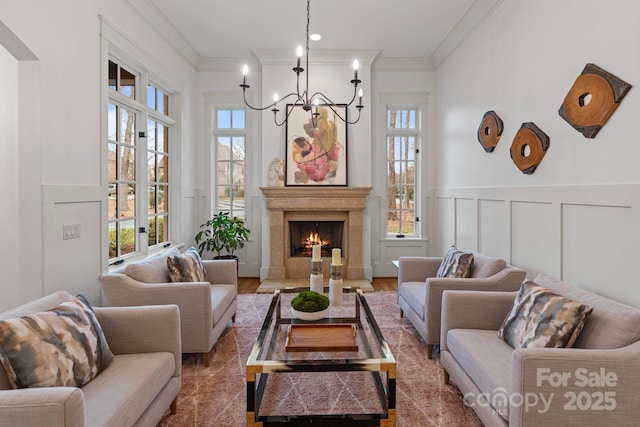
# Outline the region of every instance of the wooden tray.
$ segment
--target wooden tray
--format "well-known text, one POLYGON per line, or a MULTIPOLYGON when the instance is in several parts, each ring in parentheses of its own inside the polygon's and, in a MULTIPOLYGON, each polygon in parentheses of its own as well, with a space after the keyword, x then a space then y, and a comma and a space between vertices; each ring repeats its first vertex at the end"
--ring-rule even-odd
POLYGON ((355 338, 355 329, 353 325, 349 324, 292 324, 289 328, 285 345, 285 351, 290 352, 338 351, 357 351, 358 347, 355 338))

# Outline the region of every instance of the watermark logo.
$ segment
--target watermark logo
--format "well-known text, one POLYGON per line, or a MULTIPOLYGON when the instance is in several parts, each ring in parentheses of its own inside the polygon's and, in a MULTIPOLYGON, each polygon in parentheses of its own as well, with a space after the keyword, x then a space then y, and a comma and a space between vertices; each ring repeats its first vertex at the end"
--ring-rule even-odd
POLYGON ((525 412, 535 411, 541 414, 547 413, 555 401, 560 401, 565 411, 611 411, 616 409, 617 405, 615 388, 618 383, 618 377, 616 373, 602 368, 595 370, 580 368, 570 371, 553 371, 549 368, 538 368, 536 372, 536 386, 557 389, 557 392, 540 392, 532 391, 524 393, 510 393, 503 388, 498 388, 489 393, 466 393, 463 398, 466 406, 473 407, 484 407, 491 408, 504 417, 508 416, 509 408, 523 408, 525 412), (563 392, 562 388, 572 388, 563 392))

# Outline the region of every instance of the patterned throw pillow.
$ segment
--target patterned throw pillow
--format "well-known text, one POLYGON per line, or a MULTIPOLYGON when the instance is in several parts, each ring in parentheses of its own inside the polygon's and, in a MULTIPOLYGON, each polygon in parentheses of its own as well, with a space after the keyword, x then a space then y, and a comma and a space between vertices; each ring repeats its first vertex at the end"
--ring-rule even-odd
POLYGON ((107 344, 105 337, 91 306, 82 293, 75 298, 62 303, 49 311, 35 313, 18 318, 0 320, 0 362, 5 369, 10 385, 14 388, 65 386, 80 387, 93 379, 112 362, 113 355, 107 344))
POLYGON ((594 310, 591 306, 580 304, 555 293, 531 281, 527 281, 522 284, 511 309, 498 332, 499 336, 514 348, 559 348, 572 347, 584 327, 588 315, 594 310))
POLYGON ((441 278, 449 277, 460 278, 466 278, 470 276, 471 270, 471 266, 473 262, 473 253, 467 253, 458 249, 454 246, 451 246, 447 251, 444 256, 437 272, 436 277, 441 278))
POLYGON ((203 264, 200 256, 196 248, 191 247, 182 254, 167 257, 167 264, 169 271, 169 275, 172 282, 203 282, 207 281, 206 271, 203 264))

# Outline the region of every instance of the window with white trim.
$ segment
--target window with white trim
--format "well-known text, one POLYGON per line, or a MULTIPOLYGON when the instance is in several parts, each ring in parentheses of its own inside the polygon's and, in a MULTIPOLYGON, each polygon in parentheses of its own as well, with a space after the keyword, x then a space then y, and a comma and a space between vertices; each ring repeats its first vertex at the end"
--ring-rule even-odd
POLYGON ((228 212, 230 217, 245 218, 245 158, 246 148, 245 144, 246 138, 245 109, 217 108, 215 130, 217 175, 216 184, 216 206, 218 212, 228 212))
POLYGON ((392 237, 419 237, 418 217, 416 211, 417 189, 419 151, 420 117, 418 108, 396 108, 388 107, 386 113, 386 153, 387 173, 387 236, 392 237))
POLYGON ((171 162, 170 129, 175 123, 169 114, 170 95, 158 86, 150 82, 149 74, 136 70, 111 58, 108 65, 107 144, 108 160, 107 170, 108 178, 108 237, 110 262, 137 253, 145 253, 151 249, 165 245, 171 240, 169 223, 171 217, 169 198, 171 187, 169 169, 171 162))

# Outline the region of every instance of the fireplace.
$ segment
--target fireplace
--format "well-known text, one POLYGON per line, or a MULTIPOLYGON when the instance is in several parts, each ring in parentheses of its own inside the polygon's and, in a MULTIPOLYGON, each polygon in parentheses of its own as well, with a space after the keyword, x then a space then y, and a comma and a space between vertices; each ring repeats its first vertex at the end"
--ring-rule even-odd
POLYGON ((289 221, 289 256, 294 257, 310 257, 312 252, 312 245, 320 245, 322 257, 329 257, 333 248, 338 248, 342 249, 342 242, 344 225, 344 221, 329 221, 319 220, 317 221, 289 221))
POLYGON ((304 246, 300 239, 305 240, 304 231, 297 231, 298 226, 310 227, 306 231, 315 233, 315 223, 325 225, 318 225, 319 239, 330 240, 323 255, 323 275, 328 278, 331 259, 330 249, 337 247, 342 249, 343 279, 364 279, 364 268, 362 262, 362 213, 366 206, 366 199, 371 189, 370 187, 349 188, 345 187, 320 187, 260 187, 266 198, 266 206, 270 214, 269 238, 270 242, 270 261, 268 279, 272 280, 295 279, 308 279, 310 272, 310 253, 295 254, 292 246, 304 246), (323 237, 325 232, 330 235, 323 237))

